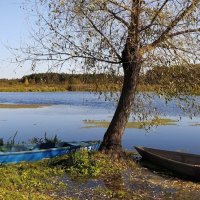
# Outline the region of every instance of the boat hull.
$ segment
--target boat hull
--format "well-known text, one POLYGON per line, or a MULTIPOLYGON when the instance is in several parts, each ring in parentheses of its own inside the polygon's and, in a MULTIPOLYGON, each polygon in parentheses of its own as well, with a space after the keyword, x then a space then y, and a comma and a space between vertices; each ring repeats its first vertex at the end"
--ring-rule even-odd
POLYGON ((200 181, 200 164, 199 166, 200 161, 200 157, 199 155, 189 154, 178 152, 167 151, 142 147, 135 147, 135 148, 139 153, 142 157, 142 159, 146 160, 153 164, 158 165, 162 167, 170 170, 182 176, 195 180, 200 181), (193 162, 192 163, 187 163, 187 161, 193 162), (162 156, 166 154, 166 157, 162 156), (195 164, 195 159, 196 161, 197 164, 195 164))
POLYGON ((44 159, 52 158, 66 154, 68 154, 74 151, 80 150, 81 149, 94 150, 98 150, 99 146, 100 146, 100 142, 96 141, 98 142, 81 143, 81 144, 74 145, 76 144, 66 147, 62 147, 46 149, 38 150, 23 151, 17 152, 1 152, 0 155, 0 163, 3 164, 13 163, 26 162, 31 162, 38 161, 44 159))

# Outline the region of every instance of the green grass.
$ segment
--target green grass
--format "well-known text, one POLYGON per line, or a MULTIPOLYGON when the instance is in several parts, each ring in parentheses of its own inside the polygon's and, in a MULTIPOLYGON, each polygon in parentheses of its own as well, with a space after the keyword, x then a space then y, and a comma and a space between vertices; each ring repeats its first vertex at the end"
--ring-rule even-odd
MULTIPOLYGON (((40 83, 41 84, 31 83, 27 84, 19 82, 13 82, 15 83, 9 82, 2 82, 1 80, 0 85, 0 92, 52 92, 73 91, 101 91, 99 92, 106 91, 111 91, 115 92, 117 91, 121 91, 121 85, 120 83, 118 84, 110 82, 111 81, 104 83, 76 83, 59 83, 55 84, 51 83, 52 84, 40 83)), ((161 85, 153 84, 142 84, 142 83, 138 85, 138 91, 143 92, 154 92, 156 93, 161 90, 161 85)), ((190 92, 191 95, 200 95, 200 88, 198 87, 192 89, 190 92)))
POLYGON ((6 84, 2 84, 1 82, 0 87, 0 92, 50 92, 75 91, 119 91, 120 89, 120 87, 119 86, 115 84, 116 85, 109 84, 105 85, 87 84, 30 84, 26 85, 21 83, 17 83, 12 85, 6 84))
MULTIPOLYGON (((63 166, 67 166, 68 174, 70 174, 73 181, 71 187, 68 184, 68 186, 73 194, 71 197, 74 199, 83 198, 92 199, 121 199, 125 200, 134 199, 178 199, 199 199, 200 197, 199 188, 200 190, 200 184, 182 180, 174 177, 167 171, 152 171, 140 166, 139 164, 133 161, 133 157, 134 153, 126 152, 124 158, 116 159, 107 155, 97 152, 91 154, 85 151, 74 153, 78 155, 72 155, 70 160, 73 160, 70 165, 66 164, 66 160, 62 159, 60 163, 63 166), (92 183, 94 182, 96 186, 90 187, 87 186, 88 182, 92 183)), ((57 164, 59 163, 57 159, 57 164)), ((54 160, 54 165, 56 164, 54 160)))
POLYGON ((102 200, 117 199, 129 200, 130 199, 167 199, 173 199, 177 200, 188 199, 200 199, 200 184, 182 180, 174 177, 166 171, 161 171, 149 170, 141 166, 137 163, 133 161, 133 157, 134 153, 125 151, 124 158, 117 159, 99 152, 88 153, 87 151, 83 150, 73 154, 33 163, 26 163, 6 165, 0 165, 0 199, 5 200, 9 200, 18 199, 23 200, 27 199, 36 200, 51 200, 64 199, 98 199, 102 200))
POLYGON ((27 86, 24 84, 16 84, 14 85, 0 85, 0 92, 50 92, 61 91, 65 91, 67 90, 65 85, 61 85, 57 84, 53 85, 54 84, 49 85, 41 84, 39 85, 35 84, 31 84, 27 86))
POLYGON ((46 162, 30 163, 26 163, 7 165, 0 165, 0 199, 9 200, 16 199, 25 200, 29 199, 36 200, 40 199, 49 200, 54 199, 54 194, 60 190, 62 191, 66 186, 61 180, 60 182, 60 178, 64 173, 64 171, 58 168, 52 167, 47 167, 46 162))
MULTIPOLYGON (((174 120, 166 118, 158 118, 156 119, 151 121, 139 122, 128 122, 126 128, 135 128, 139 129, 150 126, 161 126, 172 125, 176 125, 177 121, 178 120, 174 120)), ((107 128, 109 126, 110 122, 108 121, 89 120, 84 120, 84 124, 85 124, 84 128, 98 128, 96 127, 107 128)))

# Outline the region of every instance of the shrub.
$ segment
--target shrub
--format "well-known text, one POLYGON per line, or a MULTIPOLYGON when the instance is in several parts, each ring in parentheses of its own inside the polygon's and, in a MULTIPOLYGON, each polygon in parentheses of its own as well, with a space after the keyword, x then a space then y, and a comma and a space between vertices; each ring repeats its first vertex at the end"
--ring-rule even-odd
POLYGON ((67 164, 69 168, 67 170, 71 175, 80 176, 95 176, 99 175, 100 171, 100 169, 97 163, 93 160, 91 156, 91 152, 86 151, 88 150, 82 149, 79 151, 77 151, 71 154, 69 154, 69 156, 67 160, 67 164))

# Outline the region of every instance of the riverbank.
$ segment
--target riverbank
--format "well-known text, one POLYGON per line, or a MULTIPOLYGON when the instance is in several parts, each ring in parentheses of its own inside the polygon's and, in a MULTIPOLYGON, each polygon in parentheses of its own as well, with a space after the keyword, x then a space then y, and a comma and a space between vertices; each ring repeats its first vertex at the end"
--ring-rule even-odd
MULTIPOLYGON (((121 85, 113 84, 108 84, 110 83, 102 85, 94 84, 31 84, 27 85, 20 83, 19 83, 12 85, 4 84, 0 84, 0 92, 65 92, 69 91, 84 92, 117 92, 121 91, 121 85)), ((138 91, 143 92, 152 92, 156 93, 161 90, 159 85, 141 85, 141 83, 138 87, 138 91)), ((199 89, 195 89, 191 92, 191 96, 192 95, 200 96, 200 91, 199 89)))
POLYGON ((35 84, 31 84, 27 86, 23 84, 17 83, 19 84, 10 85, 6 84, 0 85, 0 92, 48 92, 63 91, 67 91, 67 89, 65 85, 51 85, 53 84, 48 85, 42 84, 43 85, 35 84))
POLYGON ((0 92, 55 92, 74 91, 116 91, 120 91, 120 86, 116 85, 108 84, 109 85, 104 85, 86 84, 44 84, 31 84, 27 85, 18 83, 19 84, 12 85, 4 84, 0 84, 0 92))
POLYGON ((98 199, 102 200, 115 199, 120 199, 127 200, 132 199, 136 200, 145 199, 161 199, 190 200, 188 199, 196 200, 200 198, 199 189, 200 191, 200 184, 180 179, 165 171, 154 171, 143 167, 138 163, 133 160, 133 153, 126 153, 126 156, 122 159, 115 160, 109 156, 99 153, 88 154, 85 150, 71 155, 48 160, 41 161, 36 163, 24 163, 13 165, 1 165, 0 170, 0 176, 1 180, 0 185, 0 199, 36 199, 54 200, 59 199, 98 199))

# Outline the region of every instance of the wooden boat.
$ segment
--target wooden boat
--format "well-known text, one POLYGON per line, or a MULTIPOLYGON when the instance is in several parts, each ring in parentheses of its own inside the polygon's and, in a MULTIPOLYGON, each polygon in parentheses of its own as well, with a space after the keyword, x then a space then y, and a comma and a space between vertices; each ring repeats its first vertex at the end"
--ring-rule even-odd
POLYGON ((0 162, 1 164, 14 163, 18 163, 23 161, 26 162, 31 162, 40 160, 48 158, 52 158, 58 156, 70 153, 74 151, 82 149, 93 150, 98 150, 98 149, 100 145, 100 141, 83 141, 81 142, 63 142, 56 144, 48 143, 44 143, 32 145, 5 145, 0 147, 0 162))
POLYGON ((135 147, 135 148, 139 153, 142 157, 142 159, 146 160, 153 164, 158 165, 162 167, 170 170, 178 174, 188 178, 193 178, 191 179, 200 181, 200 155, 191 154, 179 152, 170 151, 155 149, 143 147, 135 147))

